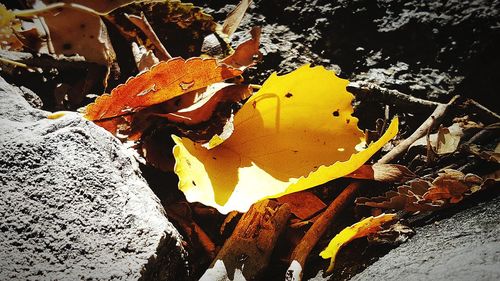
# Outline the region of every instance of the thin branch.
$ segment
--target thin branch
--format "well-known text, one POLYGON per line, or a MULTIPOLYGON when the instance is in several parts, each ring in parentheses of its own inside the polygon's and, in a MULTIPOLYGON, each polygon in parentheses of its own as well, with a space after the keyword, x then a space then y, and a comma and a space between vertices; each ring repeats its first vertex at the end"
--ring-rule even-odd
POLYGON ((304 268, 307 257, 324 233, 334 219, 343 210, 353 201, 356 194, 361 185, 357 180, 348 185, 331 203, 328 207, 318 218, 307 232, 300 242, 295 248, 291 255, 290 260, 292 265, 296 262, 300 265, 300 269, 293 265, 288 269, 286 274, 290 280, 297 281, 301 280, 302 274, 302 268, 304 268))
POLYGON ((356 82, 351 82, 348 86, 348 90, 354 93, 358 99, 375 99, 384 102, 402 106, 411 107, 423 108, 427 109, 431 109, 441 104, 441 103, 431 101, 414 97, 410 95, 402 93, 398 91, 385 88, 373 83, 362 81, 358 81, 356 82))
POLYGON ((483 113, 486 115, 495 119, 498 121, 500 120, 500 115, 492 111, 476 101, 472 99, 469 99, 464 103, 469 104, 474 106, 478 109, 483 113))
POLYGON ((141 16, 131 15, 125 14, 128 19, 131 22, 141 30, 152 43, 155 47, 156 51, 156 55, 160 60, 165 61, 171 59, 172 57, 161 42, 147 19, 141 11, 141 16))
POLYGON ((106 16, 108 13, 102 13, 97 11, 93 9, 79 4, 71 3, 55 3, 46 6, 42 8, 33 9, 19 10, 13 12, 16 17, 23 18, 31 18, 47 12, 57 11, 58 9, 67 8, 73 9, 92 14, 99 16, 106 16))
POLYGON ((395 160, 401 156, 414 142, 424 136, 433 124, 439 124, 441 119, 445 114, 450 107, 460 96, 455 96, 446 104, 440 104, 436 107, 434 111, 422 124, 413 134, 399 144, 380 159, 378 163, 388 163, 395 160))

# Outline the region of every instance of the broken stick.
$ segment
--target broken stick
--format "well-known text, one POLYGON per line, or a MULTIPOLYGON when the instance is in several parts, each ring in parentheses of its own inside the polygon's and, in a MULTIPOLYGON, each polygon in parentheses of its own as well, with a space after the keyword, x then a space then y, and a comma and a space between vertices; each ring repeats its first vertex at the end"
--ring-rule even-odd
POLYGON ((412 96, 401 92, 397 90, 389 89, 380 86, 374 83, 363 81, 357 81, 355 82, 351 82, 347 87, 349 91, 355 94, 358 99, 365 100, 375 100, 381 101, 387 104, 392 104, 404 107, 409 107, 423 109, 431 109, 441 104, 438 102, 431 101, 418 98, 412 96))
POLYGON ((300 243, 296 246, 290 258, 291 264, 288 270, 287 269, 285 280, 290 281, 298 281, 302 279, 302 268, 304 267, 307 257, 336 216, 347 206, 349 202, 353 202, 356 194, 361 184, 357 180, 348 185, 331 203, 328 207, 313 224, 302 239, 300 243))
POLYGON ((244 280, 257 280, 267 266, 276 242, 278 238, 284 229, 290 215, 290 209, 287 204, 281 205, 275 201, 266 200, 253 204, 248 212, 244 214, 238 223, 230 238, 226 241, 214 260, 210 267, 200 279, 205 281, 214 280, 241 280, 243 274, 244 280))
POLYGON ((426 134, 430 130, 431 126, 439 124, 440 120, 445 114, 450 107, 459 97, 458 95, 452 98, 448 103, 444 104, 440 104, 436 107, 434 111, 422 124, 414 133, 399 144, 380 159, 379 163, 388 163, 395 160, 405 152, 410 146, 412 144, 426 134))

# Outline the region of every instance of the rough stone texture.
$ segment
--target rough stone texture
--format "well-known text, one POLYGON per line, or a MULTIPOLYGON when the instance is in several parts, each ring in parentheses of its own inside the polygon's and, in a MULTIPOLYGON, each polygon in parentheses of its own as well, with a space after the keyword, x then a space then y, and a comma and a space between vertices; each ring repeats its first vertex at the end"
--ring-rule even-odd
POLYGON ((350 280, 404 280, 500 280, 500 196, 492 200, 456 214, 449 218, 416 229, 416 235, 404 244, 393 250, 350 280))
MULTIPOLYGON (((262 44, 264 60, 250 76, 262 81, 273 71, 288 72, 302 64, 310 62, 341 70, 340 75, 351 80, 362 80, 375 82, 385 87, 399 90, 412 95, 446 101, 456 94, 473 97, 495 109, 500 103, 498 99, 492 102, 490 97, 495 96, 500 90, 498 65, 500 61, 500 53, 496 50, 500 43, 500 0, 473 0, 469 1, 451 0, 426 1, 414 0, 292 0, 288 1, 272 0, 255 0, 238 31, 234 34, 235 42, 240 42, 252 25, 259 25, 263 27, 262 44)), ((203 1, 195 0, 199 4, 209 7, 216 18, 222 21, 238 0, 232 0, 225 6, 226 2, 214 0, 203 1)))
POLYGON ((166 218, 163 208, 140 174, 137 164, 126 149, 106 131, 83 119, 74 112, 56 120, 47 119, 48 112, 34 109, 22 98, 26 91, 11 86, 0 79, 0 280, 139 280, 182 280, 186 276, 185 253, 180 244, 181 238, 173 226, 166 218))

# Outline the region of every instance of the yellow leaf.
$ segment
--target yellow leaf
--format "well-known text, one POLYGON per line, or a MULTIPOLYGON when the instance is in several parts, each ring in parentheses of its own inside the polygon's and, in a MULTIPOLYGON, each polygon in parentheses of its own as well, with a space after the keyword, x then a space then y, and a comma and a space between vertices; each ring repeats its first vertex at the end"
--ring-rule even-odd
POLYGON ((362 220, 356 223, 351 226, 344 229, 339 233, 330 241, 328 246, 320 253, 320 256, 325 259, 331 258, 330 265, 326 272, 330 272, 333 270, 336 256, 341 247, 353 240, 359 238, 364 237, 382 230, 381 225, 393 220, 397 214, 382 214, 376 217, 369 217, 362 220))
POLYGON ((397 133, 397 119, 393 120, 388 130, 380 140, 360 152, 355 149, 365 141, 364 134, 357 127, 358 120, 351 115, 353 111, 351 104, 353 95, 346 91, 347 80, 336 77, 334 73, 321 67, 311 67, 306 65, 289 74, 283 76, 271 75, 258 92, 251 97, 234 117, 234 132, 227 140, 220 140, 215 147, 209 149, 188 139, 172 136, 175 142, 174 153, 176 160, 175 171, 179 177, 179 187, 190 202, 196 201, 217 208, 222 214, 234 210, 245 212, 254 203, 265 198, 274 198, 286 194, 303 190, 346 175, 356 170, 397 133))

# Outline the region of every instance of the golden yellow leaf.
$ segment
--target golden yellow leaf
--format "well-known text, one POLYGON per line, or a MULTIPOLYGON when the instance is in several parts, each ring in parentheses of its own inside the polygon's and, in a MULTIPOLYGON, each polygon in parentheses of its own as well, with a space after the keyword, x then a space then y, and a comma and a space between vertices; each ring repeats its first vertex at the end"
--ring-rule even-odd
POLYGON ((369 217, 362 220, 344 229, 339 233, 330 241, 328 246, 320 253, 320 256, 325 259, 331 258, 329 268, 328 266, 327 272, 331 272, 333 270, 336 256, 339 250, 346 244, 355 239, 367 236, 370 234, 375 233, 383 229, 380 226, 395 219, 396 214, 382 214, 375 217, 369 217))
POLYGON ((271 75, 258 92, 251 97, 234 117, 234 132, 228 139, 209 149, 188 139, 172 136, 175 142, 174 153, 176 160, 175 171, 179 177, 179 187, 191 202, 196 201, 217 208, 222 214, 234 210, 245 212, 254 203, 265 198, 274 198, 289 193, 303 190, 351 173, 363 164, 378 150, 397 133, 397 118, 392 122, 388 130, 380 140, 372 144, 365 150, 359 151, 355 148, 364 143, 364 135, 357 125, 358 120, 351 115, 353 111, 351 103, 354 96, 345 90, 349 81, 336 77, 333 72, 320 67, 311 67, 306 65, 289 74, 283 76, 271 75))

